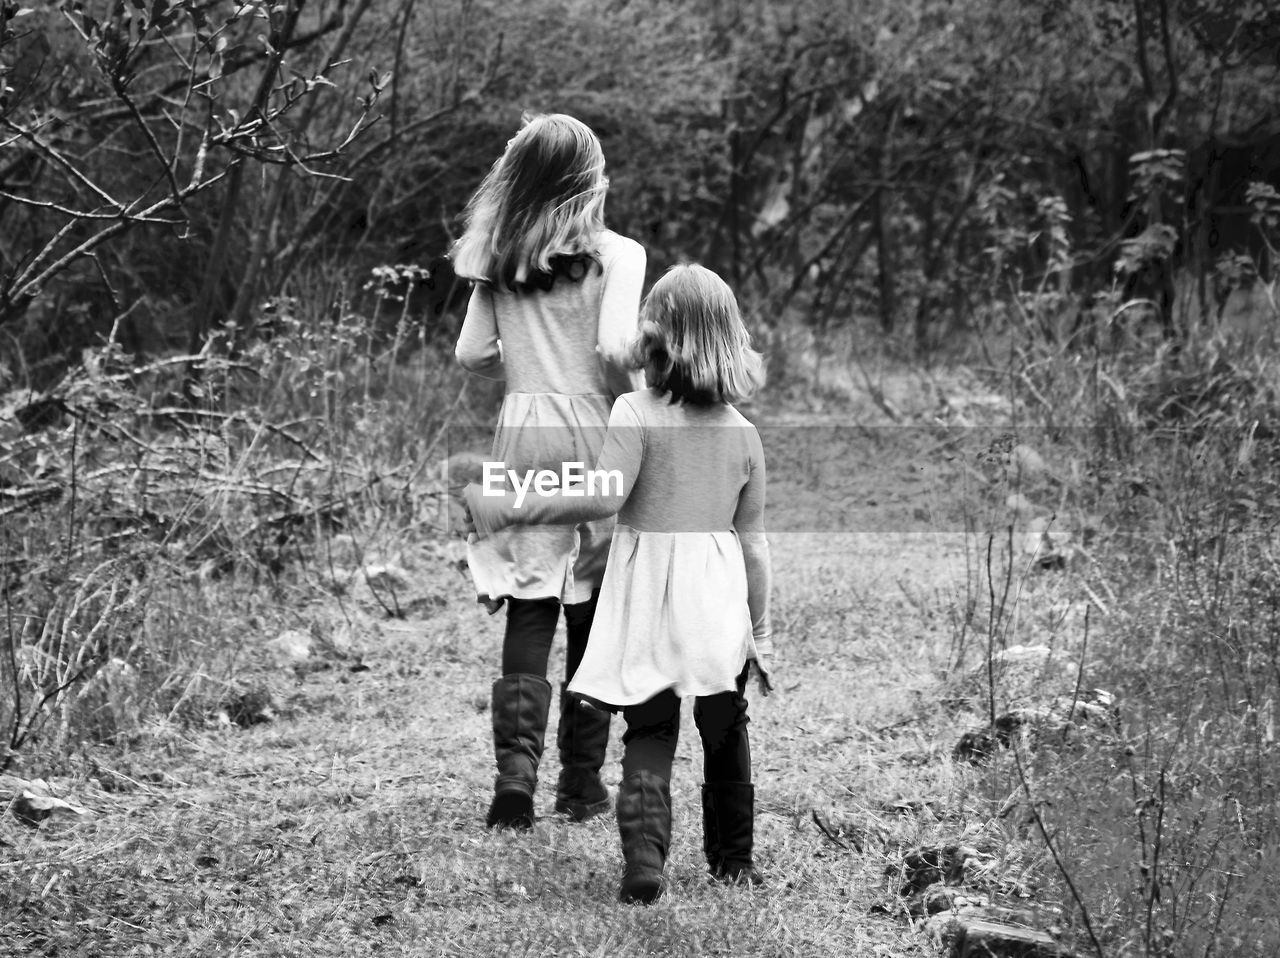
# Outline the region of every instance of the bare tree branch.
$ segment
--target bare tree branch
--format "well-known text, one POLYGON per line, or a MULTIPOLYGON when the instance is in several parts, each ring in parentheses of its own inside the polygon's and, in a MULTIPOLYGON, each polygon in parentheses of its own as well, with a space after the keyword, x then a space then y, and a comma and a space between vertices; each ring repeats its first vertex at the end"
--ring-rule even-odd
POLYGON ((110 239, 139 223, 156 222, 153 218, 156 213, 172 207, 183 199, 203 190, 219 181, 226 175, 224 171, 197 184, 192 185, 181 191, 178 197, 167 197, 138 214, 124 216, 85 240, 64 254, 33 278, 27 278, 32 271, 30 266, 12 286, 13 291, 5 298, 11 302, 21 297, 34 296, 50 278, 65 269, 71 262, 102 245, 110 239))
POLYGON ((166 158, 156 138, 131 97, 122 84, 116 84, 118 97, 125 103, 147 142, 151 151, 157 160, 168 182, 171 193, 176 205, 181 206, 181 190, 177 182, 174 169, 177 154, 172 158, 166 158))
POLYGON ((40 140, 33 131, 19 126, 7 118, 0 118, 0 124, 34 146, 38 152, 50 159, 73 178, 100 198, 108 205, 118 210, 124 208, 124 204, 114 198, 90 179, 84 172, 49 144, 40 140))

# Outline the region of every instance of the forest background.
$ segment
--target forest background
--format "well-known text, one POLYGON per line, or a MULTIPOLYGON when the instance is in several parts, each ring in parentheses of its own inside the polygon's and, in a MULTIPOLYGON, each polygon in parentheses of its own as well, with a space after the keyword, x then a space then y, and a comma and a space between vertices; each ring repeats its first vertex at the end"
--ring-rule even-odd
MULTIPOLYGON (((1031 816, 1041 843, 1040 880, 1065 906, 1078 940, 1101 955, 1271 951, 1258 919, 1279 838, 1273 705, 1280 688, 1276 329, 1280 198, 1280 10, 1262 0, 945 0, 601 2, 96 0, 0 0, 0 664, 0 765, 39 768, 85 744, 119 746, 155 717, 197 724, 240 700, 249 682, 231 620, 188 614, 316 578, 335 532, 372 554, 392 529, 444 542, 438 462, 467 427, 483 436, 497 396, 450 367, 464 295, 444 260, 466 200, 527 111, 571 112, 599 132, 609 165, 608 223, 646 246, 650 281, 671 263, 695 259, 727 277, 771 363, 767 410, 838 413, 855 383, 888 425, 926 445, 968 426, 969 474, 983 474, 1002 516, 947 514, 985 558, 959 608, 945 679, 1028 638, 1012 610, 1017 553, 979 530, 1015 523, 1026 496, 1048 498, 1076 537, 1075 574, 1105 632, 1070 639, 1092 676, 1126 696, 1116 742, 1092 756, 1112 815, 1031 816), (982 419, 946 403, 909 411, 886 390, 884 370, 958 366, 1004 397, 1006 416, 982 419)), ((411 614, 367 562, 357 562, 379 615, 411 614)), ((1005 764, 989 789, 1025 780, 1021 763, 1005 764)), ((1063 796, 1085 777, 1071 775, 1036 786, 1063 796)))

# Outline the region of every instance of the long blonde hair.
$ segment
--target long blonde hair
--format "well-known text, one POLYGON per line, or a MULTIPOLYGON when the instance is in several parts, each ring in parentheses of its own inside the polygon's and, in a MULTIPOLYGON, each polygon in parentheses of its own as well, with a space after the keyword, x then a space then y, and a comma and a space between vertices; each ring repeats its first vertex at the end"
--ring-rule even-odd
POLYGON ((577 280, 596 256, 598 236, 604 228, 603 209, 608 182, 604 174, 604 157, 598 138, 586 124, 562 113, 530 116, 523 127, 508 143, 502 156, 496 161, 465 209, 465 229, 452 254, 456 275, 507 289, 550 288, 558 273, 577 280))
POLYGON ((642 305, 640 326, 632 357, 639 368, 644 368, 648 385, 669 393, 672 403, 681 400, 695 404, 734 403, 750 397, 765 383, 762 356, 753 348, 732 290, 716 273, 699 265, 675 265, 655 283, 642 305))

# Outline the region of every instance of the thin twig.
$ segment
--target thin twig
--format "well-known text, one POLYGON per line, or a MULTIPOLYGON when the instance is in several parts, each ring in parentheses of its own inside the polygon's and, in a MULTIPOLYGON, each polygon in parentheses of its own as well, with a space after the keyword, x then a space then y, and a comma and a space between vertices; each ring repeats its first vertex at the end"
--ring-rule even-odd
POLYGON ((1218 938, 1224 911, 1229 895, 1230 885, 1234 874, 1228 871, 1226 874, 1222 893, 1219 898, 1219 902, 1214 921, 1213 930, 1207 940, 1204 954, 1204 958, 1212 958, 1218 938))
POLYGON ((76 526, 75 517, 78 490, 77 449, 80 427, 79 418, 74 418, 73 423, 70 452, 70 478, 68 511, 67 534, 65 550, 65 560, 68 565, 71 561, 76 526))
MULTIPOLYGON (((76 209, 52 201, 38 200, 0 189, 0 197, 25 206, 52 211, 79 220, 118 221, 121 217, 119 212, 104 212, 76 209)), ((182 221, 157 218, 131 217, 134 222, 164 225, 180 225, 182 221)))
POLYGON ((48 715, 43 708, 50 700, 54 699, 78 682, 93 668, 98 664, 96 658, 93 658, 74 673, 45 693, 31 708, 26 719, 21 722, 12 735, 10 749, 17 750, 36 729, 41 715, 47 720, 48 715))
POLYGON ((1157 795, 1156 801, 1157 805, 1156 822, 1152 845, 1152 859, 1146 906, 1146 923, 1145 928, 1148 953, 1151 953, 1154 924, 1154 913, 1155 905, 1160 899, 1160 861, 1163 842, 1163 832, 1165 805, 1165 769, 1161 768, 1158 778, 1157 795))
MULTIPOLYGON (((20 293, 33 295, 39 292, 44 283, 77 259, 101 245, 114 236, 139 223, 145 223, 158 212, 172 205, 173 199, 167 196, 139 213, 129 214, 100 230, 63 255, 37 275, 31 278, 34 263, 29 265, 12 285, 20 293)), ((200 183, 188 186, 182 193, 183 198, 205 189, 217 182, 226 174, 225 170, 200 183)))
POLYGON ((1067 718, 1068 725, 1073 721, 1075 708, 1079 700, 1088 646, 1089 616, 1089 607, 1086 603, 1082 648, 1073 695, 1067 718))
POLYGON ((1013 753, 1020 784, 1025 795, 1031 815, 1059 872, 1062 876, 1076 905, 1079 909, 1090 941, 1098 958, 1105 958, 1105 954, 1092 925, 1088 910, 1046 827, 1040 814, 1028 783, 1019 753, 1015 746, 1013 753))
POLYGON ((165 158, 162 148, 132 98, 122 84, 116 83, 114 92, 126 106, 142 131, 150 149, 159 163, 168 182, 175 205, 180 207, 183 201, 182 190, 178 184, 174 170, 169 160, 165 158))
POLYGON ((989 719, 993 728, 996 721, 995 696, 994 655, 994 648, 996 624, 996 615, 992 557, 994 538, 994 533, 989 533, 987 546, 986 567, 988 582, 989 603, 988 618, 988 636, 986 662, 987 667, 989 719))
MULTIPOLYGON (((0 586, 4 593, 8 662, 13 683, 12 690, 13 700, 12 727, 8 730, 9 746, 0 758, 0 771, 6 771, 11 765, 16 755, 15 750, 18 744, 17 734, 22 713, 22 694, 17 655, 17 638, 15 634, 10 583, 6 580, 0 586)), ((6 536, 6 552, 8 543, 6 536)))
POLYGON ((92 181, 76 166, 50 145, 41 141, 32 130, 21 127, 7 119, 0 119, 2 125, 30 143, 41 153, 63 168, 75 179, 110 206, 118 210, 124 208, 121 203, 92 181))
MULTIPOLYGON (((244 413, 228 413, 215 410, 175 407, 161 407, 153 409, 145 409, 141 411, 142 415, 154 418, 172 417, 177 419, 202 417, 221 420, 227 426, 238 422, 248 425, 250 421, 244 413)), ((311 449, 305 442, 287 431, 284 427, 268 423, 257 423, 256 425, 268 432, 281 438, 298 447, 308 459, 322 463, 322 457, 311 449)))
POLYGON ((816 809, 811 810, 812 819, 824 836, 839 847, 846 850, 850 847, 842 838, 830 831, 826 824, 821 819, 816 809))

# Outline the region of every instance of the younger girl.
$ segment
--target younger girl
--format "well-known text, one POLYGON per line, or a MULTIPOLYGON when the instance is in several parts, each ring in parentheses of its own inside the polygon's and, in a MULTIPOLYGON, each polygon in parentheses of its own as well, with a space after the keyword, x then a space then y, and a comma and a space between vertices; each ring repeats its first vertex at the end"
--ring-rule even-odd
POLYGON ((733 294, 717 275, 696 265, 674 267, 656 284, 645 301, 633 360, 644 368, 649 389, 621 396, 614 404, 603 451, 587 483, 538 495, 533 486, 518 504, 514 495, 492 496, 473 484, 464 493, 477 535, 484 536, 511 524, 570 523, 617 514, 618 519, 588 649, 568 690, 603 709, 622 710, 627 724, 617 816, 625 864, 619 898, 648 903, 660 895, 671 826, 669 782, 677 739, 680 697, 695 696, 694 716, 704 747, 703 847, 713 879, 759 884, 753 861, 754 807, 745 691, 750 661, 757 662, 763 691, 770 689, 763 657, 772 650, 768 606, 770 567, 763 522, 765 468, 759 434, 731 404, 752 394, 762 382, 760 357, 750 346, 733 294))
MULTIPOLYGON (((603 208, 607 186, 602 150, 594 133, 578 120, 559 114, 533 117, 510 141, 468 205, 466 228, 452 255, 456 274, 476 282, 456 349, 457 360, 470 371, 507 382, 493 447, 494 457, 522 470, 593 458, 600 452, 612 398, 637 387, 639 378, 625 367, 628 344, 634 337, 645 270, 645 251, 636 243, 604 228, 603 208)), ((534 822, 533 798, 551 699, 546 667, 562 604, 567 628, 566 681, 572 678, 586 646, 613 524, 602 518, 572 526, 515 529, 469 546, 468 560, 479 598, 495 612, 505 601, 508 611, 502 651, 502 674, 492 689, 492 718, 497 774, 487 825, 529 828, 534 822)), ((608 809, 608 794, 599 777, 608 739, 609 715, 584 709, 566 695, 562 685, 557 739, 561 766, 554 808, 579 820, 608 809)))

